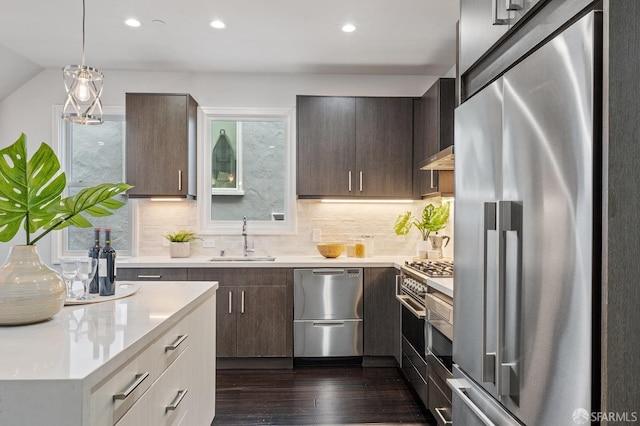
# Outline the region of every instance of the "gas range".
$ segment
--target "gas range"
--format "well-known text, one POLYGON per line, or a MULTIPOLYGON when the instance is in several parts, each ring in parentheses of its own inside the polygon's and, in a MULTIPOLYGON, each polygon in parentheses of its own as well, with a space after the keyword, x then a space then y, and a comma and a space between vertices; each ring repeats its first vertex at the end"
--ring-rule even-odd
POLYGON ((406 261, 402 269, 406 272, 408 272, 416 278, 420 279, 433 278, 449 278, 453 277, 453 260, 428 260, 420 260, 406 261))
MULTIPOLYGON (((449 278, 453 277, 453 261, 440 259, 436 260, 424 260, 406 261, 401 268, 402 274, 398 276, 396 296, 399 300, 402 299, 407 303, 408 298, 413 299, 412 306, 418 306, 420 311, 425 310, 427 293, 431 291, 427 282, 428 278, 449 278)), ((449 299, 447 295, 443 297, 449 299)), ((424 315, 424 311, 420 314, 424 315)))

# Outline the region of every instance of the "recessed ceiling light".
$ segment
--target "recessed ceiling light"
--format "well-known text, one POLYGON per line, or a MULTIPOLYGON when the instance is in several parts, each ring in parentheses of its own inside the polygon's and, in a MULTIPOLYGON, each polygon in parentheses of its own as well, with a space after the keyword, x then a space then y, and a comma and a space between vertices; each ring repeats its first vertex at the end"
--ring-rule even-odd
POLYGON ((136 19, 132 18, 125 20, 125 24, 130 27, 139 27, 141 26, 141 22, 136 19))
POLYGON ((342 31, 348 33, 353 32, 357 29, 356 28, 353 24, 346 24, 342 27, 342 31))
POLYGON ((210 24, 213 28, 220 29, 222 29, 226 27, 226 25, 223 21, 219 20, 215 20, 210 23, 210 24))

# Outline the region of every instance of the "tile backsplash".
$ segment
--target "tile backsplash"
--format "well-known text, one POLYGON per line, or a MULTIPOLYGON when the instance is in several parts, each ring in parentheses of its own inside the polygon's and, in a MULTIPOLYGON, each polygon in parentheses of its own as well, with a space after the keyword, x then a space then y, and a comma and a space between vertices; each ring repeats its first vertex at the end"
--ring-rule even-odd
MULTIPOLYGON (((343 241, 365 235, 373 237, 374 243, 374 255, 405 256, 409 257, 414 255, 419 233, 415 228, 406 236, 396 236, 393 230, 393 226, 398 215, 408 209, 419 215, 427 201, 417 201, 410 204, 392 203, 323 203, 317 200, 297 200, 297 233, 285 235, 251 235, 250 222, 248 240, 256 250, 256 255, 292 256, 309 255, 317 255, 316 244, 313 240, 314 232, 322 242, 343 241)), ((140 199, 138 207, 138 239, 137 256, 168 256, 169 248, 163 244, 163 234, 180 229, 198 229, 198 208, 196 202, 153 202, 140 199)), ((239 255, 242 251, 241 227, 236 235, 214 235, 216 248, 203 248, 201 240, 192 244, 192 256, 216 255, 223 249, 227 255, 239 255)), ((452 207, 448 226, 439 234, 453 236, 453 223, 454 211, 452 207)), ((453 254, 453 242, 444 249, 444 255, 450 258, 453 254)))

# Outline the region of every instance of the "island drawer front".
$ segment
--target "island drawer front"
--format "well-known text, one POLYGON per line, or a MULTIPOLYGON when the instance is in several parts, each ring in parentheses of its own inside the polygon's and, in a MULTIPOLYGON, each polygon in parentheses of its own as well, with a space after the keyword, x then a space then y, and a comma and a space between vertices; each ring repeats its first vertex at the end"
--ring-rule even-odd
POLYGON ((91 425, 111 426, 119 420, 179 356, 189 346, 188 327, 188 319, 183 319, 153 342, 123 367, 101 384, 92 390, 90 398, 91 425))
POLYGON ((190 384, 187 372, 191 366, 188 350, 180 354, 176 360, 160 377, 153 385, 115 425, 120 426, 151 426, 174 425, 184 421, 188 416, 189 409, 194 399, 193 390, 189 388, 190 384))

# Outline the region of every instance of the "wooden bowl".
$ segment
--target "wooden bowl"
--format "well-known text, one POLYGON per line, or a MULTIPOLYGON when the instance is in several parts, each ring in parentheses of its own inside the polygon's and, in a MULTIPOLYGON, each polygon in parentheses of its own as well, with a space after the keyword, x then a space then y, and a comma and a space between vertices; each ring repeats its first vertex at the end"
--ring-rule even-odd
POLYGON ((317 245, 317 249, 321 255, 327 258, 336 258, 342 254, 345 249, 345 245, 342 243, 321 243, 317 245))

